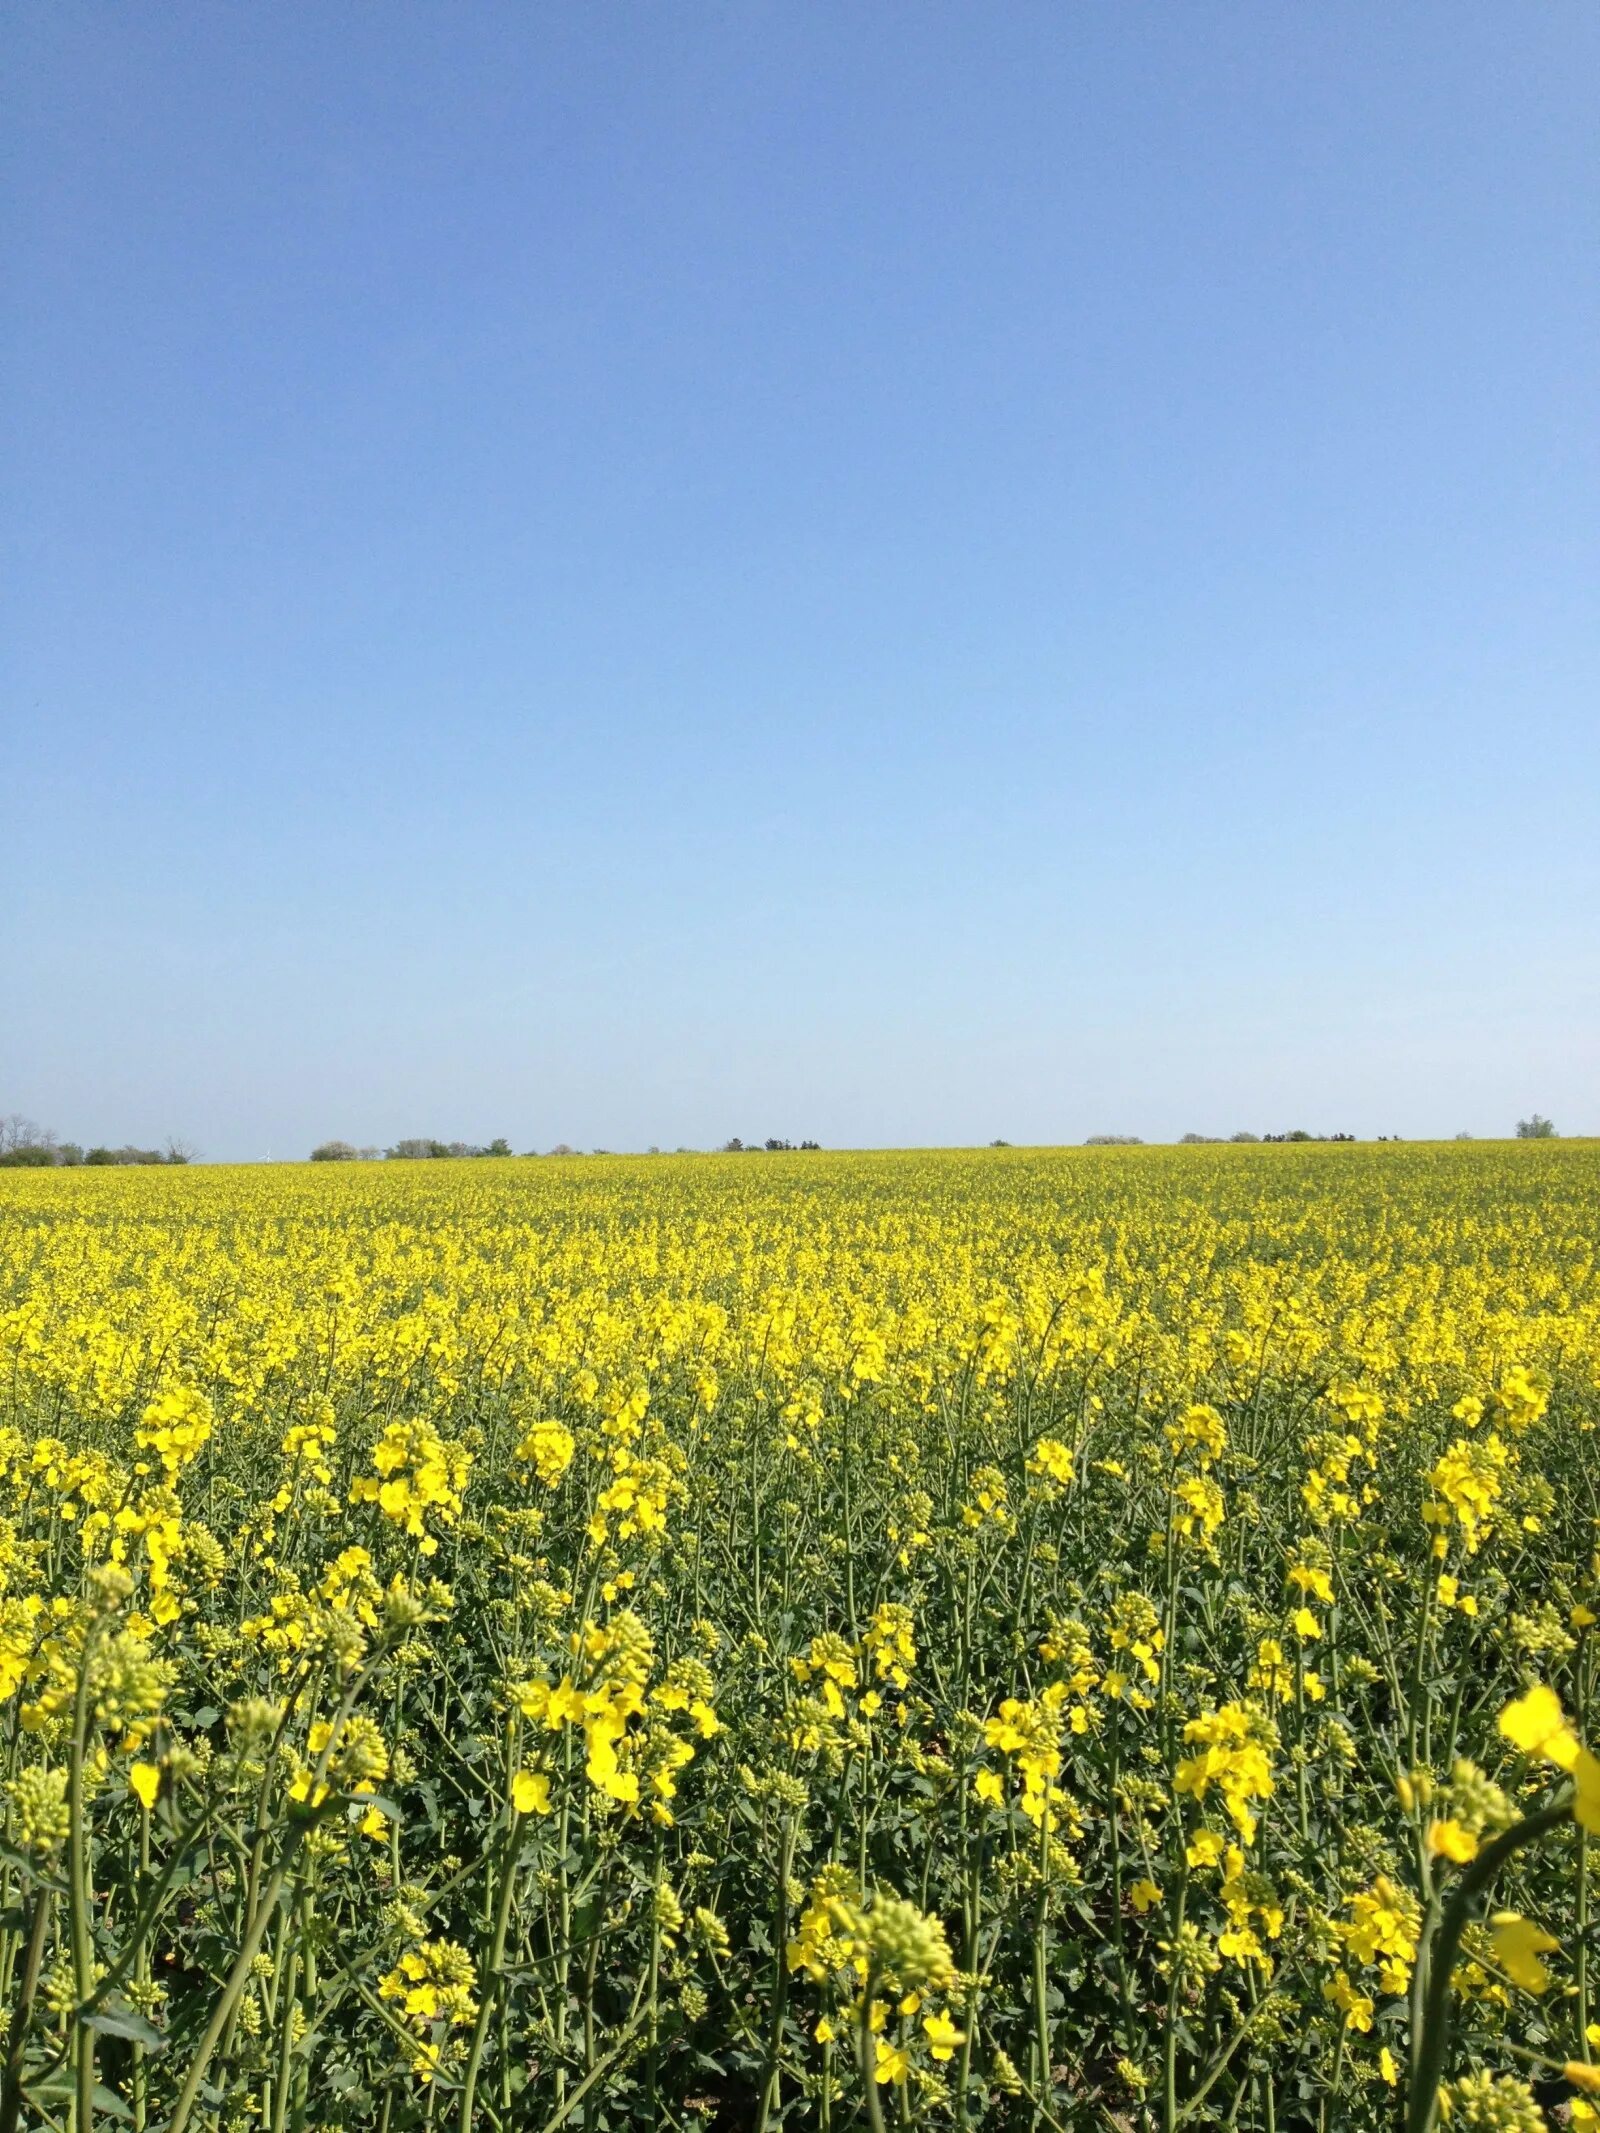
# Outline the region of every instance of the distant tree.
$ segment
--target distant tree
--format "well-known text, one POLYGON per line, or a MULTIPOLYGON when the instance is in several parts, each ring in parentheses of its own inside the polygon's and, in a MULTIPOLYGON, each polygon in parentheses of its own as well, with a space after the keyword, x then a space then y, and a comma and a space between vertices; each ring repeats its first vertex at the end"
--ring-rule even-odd
POLYGON ((509 1157, 513 1153, 509 1142, 501 1135, 493 1140, 479 1152, 488 1157, 509 1157))
POLYGON ((384 1152, 381 1148, 371 1145, 365 1145, 357 1151, 359 1159, 363 1161, 381 1160, 384 1152))
POLYGON ((1523 1140, 1539 1140, 1557 1137, 1556 1129, 1550 1120, 1535 1112, 1531 1117, 1517 1122, 1516 1137, 1523 1140))
POLYGON ((1217 1144, 1220 1137, 1194 1132, 1185 1132, 1180 1138, 1180 1145, 1206 1145, 1217 1144))
POLYGON ((198 1150, 182 1138, 169 1138, 163 1150, 142 1148, 129 1144, 114 1148, 101 1144, 86 1151, 77 1143, 59 1143, 54 1133, 15 1113, 0 1120, 0 1159, 15 1167, 148 1165, 189 1163, 197 1158, 198 1150))
POLYGON ((1012 1144, 1007 1140, 1003 1138, 996 1138, 988 1144, 991 1149, 1002 1149, 1009 1148, 1012 1144))
POLYGON ((1232 1144, 1258 1144, 1261 1136, 1249 1131, 1234 1132, 1229 1138, 1232 1144))
POLYGON ((803 1139, 799 1145, 800 1151, 811 1152, 820 1152, 820 1143, 813 1139, 803 1139))
POLYGON ((21 1150, 41 1149, 53 1150, 56 1139, 55 1134, 20 1114, 14 1113, 0 1120, 0 1155, 9 1155, 21 1150))
POLYGON ((723 1144, 722 1152, 745 1152, 745 1145, 741 1138, 733 1137, 723 1144))
POLYGON ((318 1145, 311 1153, 310 1161, 317 1162, 350 1161, 358 1160, 358 1151, 351 1143, 338 1139, 333 1139, 318 1145))
POLYGON ((572 1146, 563 1142, 557 1144, 550 1149, 549 1154, 554 1157, 570 1157, 576 1152, 572 1146))
POLYGON ((1470 1142, 1476 1137, 1468 1131, 1459 1131, 1454 1135, 1454 1139, 1458 1142, 1470 1142))
POLYGON ((409 1160, 432 1158, 441 1145, 431 1139, 423 1138, 403 1138, 385 1151, 387 1159, 409 1160))
POLYGON ((792 1143, 785 1139, 769 1137, 764 1143, 766 1152, 789 1152, 792 1148, 792 1143))
POLYGON ((1085 1145, 1095 1147, 1115 1147, 1144 1145, 1140 1137, 1126 1134, 1093 1134, 1086 1138, 1085 1145))

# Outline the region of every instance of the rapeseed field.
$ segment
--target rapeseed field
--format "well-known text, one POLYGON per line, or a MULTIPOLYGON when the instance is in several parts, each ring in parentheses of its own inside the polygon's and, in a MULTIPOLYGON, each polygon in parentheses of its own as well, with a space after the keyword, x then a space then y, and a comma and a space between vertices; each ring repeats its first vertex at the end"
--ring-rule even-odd
POLYGON ((402 1163, 0 1176, 1 2127, 287 2133, 453 2129, 1100 2128, 1125 2133, 1527 2129, 1600 2124, 1592 1839, 1600 1830, 1595 1628, 1600 1619, 1600 1150, 1553 1143, 402 1163))

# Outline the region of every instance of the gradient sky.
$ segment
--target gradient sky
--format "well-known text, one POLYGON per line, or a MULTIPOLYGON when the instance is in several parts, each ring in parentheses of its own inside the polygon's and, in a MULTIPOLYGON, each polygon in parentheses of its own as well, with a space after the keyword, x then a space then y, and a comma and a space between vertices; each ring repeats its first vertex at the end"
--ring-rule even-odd
POLYGON ((188 1136, 217 1159, 422 1133, 623 1148, 785 1134, 835 1146, 1282 1129, 1500 1134, 1536 1106, 1566 1131, 1600 1130, 1600 282, 1600 14, 1590 0, 964 4, 410 5, 18 2, 0 99, 1 391, 0 1101, 80 1140, 188 1136))

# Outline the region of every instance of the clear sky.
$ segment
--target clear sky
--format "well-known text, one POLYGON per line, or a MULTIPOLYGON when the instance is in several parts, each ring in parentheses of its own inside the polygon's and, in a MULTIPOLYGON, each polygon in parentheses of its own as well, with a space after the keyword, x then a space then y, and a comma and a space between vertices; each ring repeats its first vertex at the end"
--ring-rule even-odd
POLYGON ((1590 0, 893 4, 880 0, 585 5, 18 1, 0 98, 1 446, 0 1101, 80 1140, 188 1136, 219 1159, 416 1134, 629 1148, 781 1134, 843 1144, 1074 1140, 1094 1131, 1502 1132, 1536 1106, 1566 1131, 1600 1130, 1600 13, 1590 0))

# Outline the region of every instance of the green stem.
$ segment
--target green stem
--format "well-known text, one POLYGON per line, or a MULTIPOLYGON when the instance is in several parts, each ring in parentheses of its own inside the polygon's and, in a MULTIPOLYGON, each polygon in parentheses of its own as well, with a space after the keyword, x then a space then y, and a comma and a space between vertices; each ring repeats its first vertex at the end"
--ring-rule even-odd
POLYGON ((788 1887, 795 1843, 795 1830, 792 1816, 784 1821, 780 1849, 774 1939, 772 2009, 767 2051, 767 2063, 757 2133, 766 2133, 778 2101, 781 2048, 787 1996, 788 1887))
POLYGON ((877 2091, 874 2044, 871 2028, 871 2008, 876 1986, 876 1976, 869 1972, 863 1986, 857 2028, 857 2056, 865 2096, 866 2112, 870 2133, 887 2133, 877 2091))
POLYGON ((278 2009, 279 2031, 276 2078, 273 2090, 270 2133, 284 2133, 290 2093, 299 1954, 294 1938, 294 1922, 286 1909, 281 1932, 286 1949, 278 1989, 278 2009))
POLYGON ((20 1984, 9 2032, 4 2076, 0 2086, 0 2133, 16 2133, 22 2100, 22 2081, 27 2033, 36 1996, 52 1905, 50 1892, 42 1886, 35 1891, 20 1984))
POLYGON ((1451 1979, 1460 1944, 1471 1910, 1501 1867, 1518 1851, 1568 1821, 1572 1808, 1568 1798, 1520 1821, 1488 1845, 1462 1873, 1440 1919, 1433 1945, 1427 1950, 1428 1972, 1414 2052, 1405 2133, 1431 2133, 1436 2123, 1438 2091, 1447 2065, 1451 2023, 1451 1979))
POLYGON ((1178 1960, 1187 1901, 1187 1869, 1186 1864, 1180 1882, 1172 1929, 1171 1969, 1165 2027, 1163 2066, 1164 2133, 1174 2133, 1179 2121, 1176 2072, 1177 2036, 1177 2015, 1182 1978, 1178 1960))
POLYGON ((1048 1950, 1050 1875, 1050 1834, 1052 1814, 1047 1790, 1040 1817, 1039 1900, 1035 1921, 1033 1955, 1033 1987, 1037 2092, 1043 2098, 1051 2093, 1051 2058, 1048 2016, 1048 1950))
MULTIPOLYGON (((183 2133, 194 2108, 209 2062, 240 2001, 269 1924, 298 1855, 312 1829, 328 1809, 309 1808, 289 1824, 282 1841, 277 1864, 242 1935, 240 1946, 187 2073, 165 2133, 183 2133)), ((307 1799, 315 1802, 347 1719, 380 1655, 376 1651, 352 1682, 338 1708, 327 1739, 310 1774, 307 1799)))
MULTIPOLYGON (((68 1866, 71 1946, 76 2000, 80 2010, 93 1991, 93 1962, 90 1923, 89 1864, 83 1770, 89 1720, 89 1681, 92 1652, 101 1627, 99 1616, 88 1625, 80 1658, 74 1709, 74 1728, 69 1767, 69 1813, 68 1866)), ((75 2133, 90 2133, 93 2113, 95 2033, 75 2011, 72 2045, 75 2074, 75 2133)))
MULTIPOLYGON (((134 2133, 144 2133, 147 2112, 146 2075, 143 2047, 136 2042, 132 2045, 132 2057, 130 2086, 134 2133)), ((140 1888, 147 1886, 150 1872, 150 1811, 140 1802, 140 1888)), ((136 1944, 134 1971, 136 1984, 141 1987, 148 1986, 150 1974, 148 1950, 142 1940, 136 1944)), ((144 2005, 142 1993, 137 2004, 144 2005)))
POLYGON ((479 2006, 463 2082, 459 2121, 460 2133, 473 2133, 473 2110, 475 2093, 490 2023, 501 1986, 501 1974, 515 1881, 516 1862, 526 1825, 525 1818, 515 1814, 505 1840, 503 1872, 493 1922, 489 1960, 479 1975, 479 2006))

